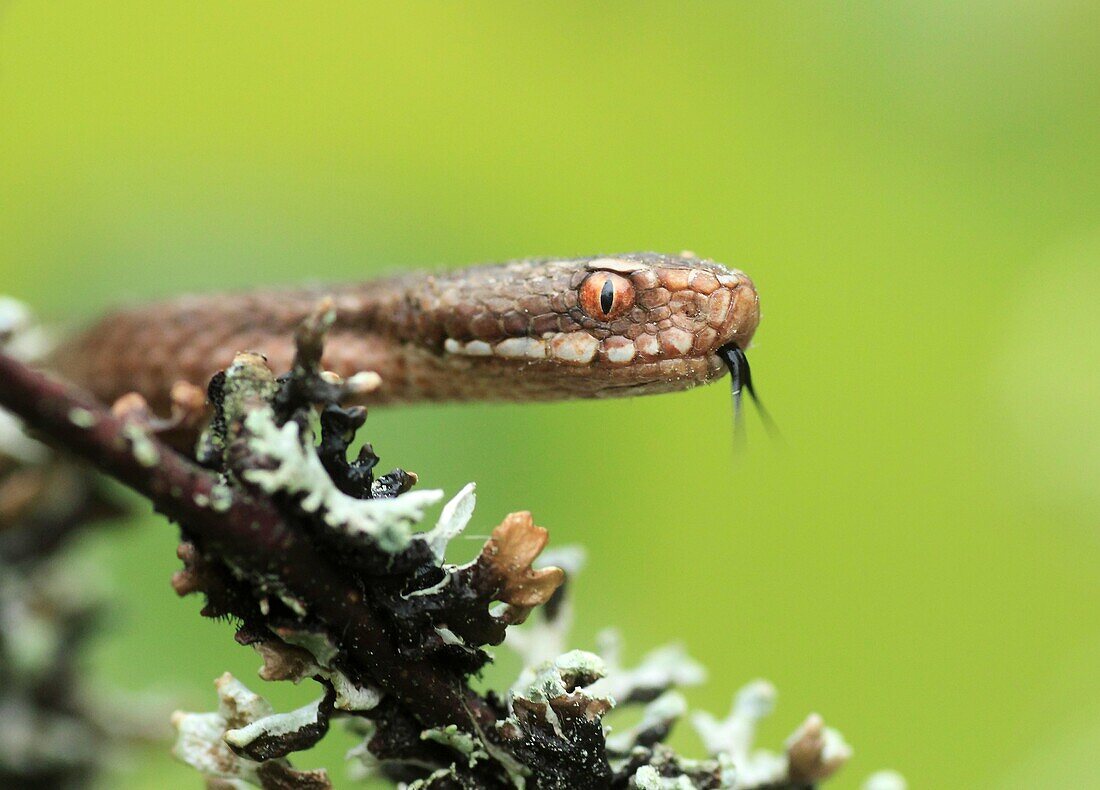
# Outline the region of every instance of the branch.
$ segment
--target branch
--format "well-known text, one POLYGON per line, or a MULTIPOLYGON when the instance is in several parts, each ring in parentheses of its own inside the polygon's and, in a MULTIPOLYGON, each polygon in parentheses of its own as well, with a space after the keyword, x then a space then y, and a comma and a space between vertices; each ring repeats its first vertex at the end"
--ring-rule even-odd
POLYGON ((402 698, 419 721, 430 728, 469 720, 486 729, 498 719, 494 711, 455 676, 426 661, 409 661, 399 655, 388 631, 362 603, 362 596, 356 585, 323 557, 290 526, 271 503, 225 486, 221 478, 185 458, 135 422, 120 419, 80 391, 33 370, 0 351, 0 405, 14 413, 45 440, 76 455, 150 500, 157 511, 182 524, 211 552, 223 555, 235 564, 260 574, 277 573, 291 592, 305 602, 310 612, 337 633, 346 634, 343 643, 351 659, 382 688, 402 698))

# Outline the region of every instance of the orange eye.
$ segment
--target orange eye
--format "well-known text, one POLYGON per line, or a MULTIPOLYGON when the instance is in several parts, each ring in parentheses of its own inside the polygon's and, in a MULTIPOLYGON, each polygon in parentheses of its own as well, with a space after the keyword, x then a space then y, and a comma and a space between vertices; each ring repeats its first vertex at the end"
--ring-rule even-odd
POLYGON ((622 315, 634 305, 635 295, 634 288, 627 279, 615 273, 600 271, 589 275, 580 286, 580 302, 586 313, 593 318, 600 321, 610 321, 622 315))

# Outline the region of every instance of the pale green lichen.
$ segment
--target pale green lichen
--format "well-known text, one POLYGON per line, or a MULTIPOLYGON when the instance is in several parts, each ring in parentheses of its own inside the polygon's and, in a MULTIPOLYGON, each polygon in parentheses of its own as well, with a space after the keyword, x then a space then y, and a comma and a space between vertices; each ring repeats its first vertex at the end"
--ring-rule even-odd
MULTIPOLYGON (((596 654, 580 650, 572 650, 538 666, 524 671, 512 691, 513 697, 519 697, 532 702, 544 703, 567 694, 574 688, 587 685, 604 676, 606 669, 603 660, 596 654)), ((605 701, 613 703, 613 699, 604 696, 605 701)), ((594 698, 601 698, 597 695, 588 695, 594 698)))
POLYGON ((364 781, 378 776, 382 762, 371 753, 367 745, 376 733, 377 728, 374 722, 361 718, 356 717, 349 719, 346 723, 346 730, 351 734, 361 739, 359 743, 345 753, 346 766, 348 777, 354 781, 364 781))
POLYGON ((46 462, 50 457, 50 452, 46 445, 28 437, 21 422, 8 412, 0 410, 0 457, 5 457, 23 464, 40 464, 46 462))
POLYGON ((56 345, 56 336, 52 331, 40 325, 32 311, 23 302, 6 295, 0 295, 0 342, 3 346, 4 352, 21 361, 34 363, 43 360, 56 345))
POLYGON ((334 708, 348 712, 372 710, 380 703, 384 695, 382 691, 369 685, 357 686, 345 675, 337 671, 328 671, 322 670, 318 673, 332 683, 335 693, 334 708))
POLYGON ((238 355, 225 371, 225 378, 222 390, 222 403, 226 415, 232 419, 237 417, 247 410, 251 403, 272 401, 279 387, 275 375, 259 355, 244 353, 238 355))
MULTIPOLYGON (((697 761, 681 759, 670 749, 642 738, 668 729, 687 712, 686 701, 670 688, 701 683, 707 674, 678 644, 652 651, 635 667, 626 670, 620 662, 621 646, 617 633, 608 630, 599 636, 600 654, 564 649, 572 614, 567 600, 553 617, 523 631, 511 630, 508 644, 524 655, 525 668, 509 694, 510 716, 495 724, 497 731, 487 738, 475 720, 472 733, 453 725, 420 731, 420 738, 447 747, 472 770, 482 760, 499 764, 515 787, 523 790, 532 771, 501 744, 545 723, 564 742, 570 718, 580 712, 598 729, 616 701, 651 699, 636 726, 609 736, 606 743, 613 769, 621 771, 642 753, 646 762, 628 781, 642 790, 691 790, 699 780, 726 790, 740 790, 792 781, 790 777, 828 778, 852 753, 836 731, 825 728, 819 717, 811 716, 789 739, 785 755, 752 749, 757 723, 774 708, 775 689, 762 680, 743 688, 728 719, 721 721, 700 713, 694 719, 711 757, 697 761)), ((433 529, 414 534, 428 507, 442 499, 442 490, 411 491, 390 499, 356 499, 339 490, 317 456, 311 434, 294 420, 278 426, 271 407, 257 407, 255 382, 276 385, 245 359, 228 375, 240 401, 226 400, 226 417, 243 417, 243 436, 252 455, 264 462, 241 473, 245 480, 268 493, 290 494, 303 511, 314 514, 333 534, 369 543, 384 553, 397 554, 419 540, 438 564, 443 562, 448 544, 469 525, 476 503, 474 484, 466 485, 443 509, 433 529)), ((384 697, 377 688, 357 685, 333 666, 339 651, 325 633, 283 628, 272 629, 284 642, 307 651, 283 660, 296 661, 280 679, 326 678, 334 692, 333 707, 340 711, 359 712, 375 708, 384 697)), ((264 737, 286 735, 318 722, 320 700, 290 713, 250 716, 243 722, 202 718, 202 713, 179 722, 181 741, 189 723, 195 742, 208 743, 210 733, 218 730, 220 743, 242 749, 264 737)), ((235 781, 254 781, 254 768, 231 752, 236 763, 208 775, 235 781)), ((249 579, 262 592, 275 594, 302 616, 305 609, 273 579, 249 579)), ((363 776, 374 773, 381 763, 370 755, 366 740, 348 755, 363 776)), ((410 790, 459 775, 454 763, 406 786, 410 790)), ((447 646, 464 643, 443 621, 433 624, 434 632, 447 646)), ((583 563, 583 553, 574 549, 567 559, 547 556, 544 561, 576 569, 583 563)), ((221 486, 212 490, 206 505, 229 507, 230 490, 221 486)), ((451 581, 447 574, 437 585, 407 593, 407 597, 432 595, 451 581)), ((199 756, 211 763, 226 757, 211 746, 199 756)), ((194 747, 188 752, 192 765, 201 762, 194 747)), ((899 790, 883 781, 872 790, 899 790)))
POLYGON ((294 613, 300 617, 304 617, 308 612, 305 603, 299 598, 288 593, 283 585, 280 583, 274 588, 271 586, 265 586, 264 589, 273 591, 278 599, 294 613))
POLYGON ((452 631, 448 628, 439 626, 433 626, 434 630, 440 637, 445 645, 465 645, 466 643, 464 639, 452 631))
POLYGON ((156 466, 159 462, 160 456, 156 446, 144 429, 135 423, 127 423, 121 431, 130 443, 133 455, 140 465, 149 468, 156 466))
POLYGON ((205 776, 223 780, 242 780, 250 784, 258 784, 256 777, 257 763, 237 756, 222 739, 225 732, 225 718, 218 713, 177 713, 173 714, 172 723, 178 732, 177 739, 172 751, 173 755, 205 776))
POLYGON ((784 755, 752 748, 759 722, 774 710, 776 691, 767 681, 757 680, 744 686, 735 697, 731 712, 727 718, 719 721, 708 713, 698 712, 692 716, 692 721, 710 755, 727 760, 737 775, 737 787, 752 787, 785 781, 794 774, 820 781, 829 777, 850 759, 852 751, 838 731, 825 726, 820 716, 813 714, 788 738, 784 755))
POLYGON ((260 355, 245 353, 237 355, 232 364, 226 369, 221 388, 221 415, 225 419, 212 421, 202 431, 198 444, 197 456, 208 461, 221 458, 232 440, 240 420, 258 403, 271 403, 280 385, 260 355))
POLYGON ((706 679, 705 668, 689 656, 682 645, 673 644, 660 647, 647 653, 635 668, 627 669, 621 665, 622 643, 620 634, 614 629, 606 629, 596 636, 598 651, 605 661, 606 676, 591 687, 593 692, 621 700, 629 698, 636 689, 663 689, 673 687, 688 687, 702 684, 706 679))
POLYGON ((632 778, 633 786, 641 790, 695 790, 695 784, 687 777, 682 775, 674 778, 662 777, 654 767, 646 765, 639 768, 632 778))
POLYGON ((286 643, 302 648, 311 654, 319 667, 326 669, 331 669, 331 663, 339 654, 339 650, 328 637, 327 635, 320 631, 312 631, 281 627, 275 629, 276 634, 286 643))
POLYGON ((67 416, 70 423, 78 427, 85 429, 91 429, 96 423, 96 417, 92 412, 86 409, 78 407, 74 407, 69 411, 67 416))
POLYGON ((420 735, 421 739, 437 742, 450 748, 467 757, 469 767, 473 768, 480 759, 488 759, 488 753, 481 747, 481 743, 472 736, 459 730, 457 726, 452 724, 442 728, 436 728, 425 730, 420 735))
MULTIPOLYGON (((637 666, 627 669, 621 664, 622 640, 616 629, 606 629, 597 636, 598 653, 603 662, 603 676, 587 690, 589 694, 616 700, 628 699, 636 690, 656 690, 699 685, 706 680, 706 670, 689 656, 682 645, 674 644, 658 648, 646 654, 637 666)), ((553 619, 536 619, 522 627, 509 629, 504 645, 518 652, 527 668, 515 686, 520 687, 532 679, 533 668, 542 665, 548 658, 563 653, 572 625, 572 609, 567 597, 553 619)), ((565 547, 555 552, 547 552, 541 564, 552 563, 567 567, 571 576, 575 575, 583 563, 583 552, 573 547, 565 547)))
MULTIPOLYGON (((572 612, 563 604, 553 618, 537 620, 520 629, 511 629, 505 644, 520 653, 527 666, 512 690, 513 705, 518 700, 545 704, 546 720, 561 735, 556 713, 549 701, 573 686, 577 679, 589 679, 589 684, 571 695, 608 702, 644 698, 653 693, 665 691, 645 708, 642 718, 635 726, 606 737, 613 767, 623 768, 643 733, 670 728, 687 710, 684 697, 668 689, 704 682, 707 673, 677 644, 650 651, 635 668, 623 668, 621 660, 621 641, 616 631, 607 630, 598 635, 600 666, 579 650, 563 654, 552 662, 534 660, 566 644, 572 612)), ((666 747, 656 746, 648 765, 631 779, 634 787, 694 788, 692 776, 706 776, 728 790, 741 790, 793 781, 792 777, 808 778, 816 782, 829 777, 850 758, 851 750, 837 731, 825 726, 820 717, 812 714, 789 739, 782 754, 752 748, 758 722, 774 710, 776 689, 765 681, 753 681, 738 693, 730 716, 722 722, 703 712, 692 717, 712 758, 700 761, 682 759, 666 747)), ((882 790, 896 790, 887 783, 882 790)))
MULTIPOLYGON (((551 702, 577 692, 577 689, 588 687, 596 680, 604 676, 605 668, 602 659, 595 654, 579 650, 572 650, 534 668, 525 669, 512 689, 510 701, 514 705, 519 700, 542 711, 542 716, 560 738, 565 738, 559 719, 551 702)), ((583 696, 592 703, 601 704, 607 709, 615 705, 613 698, 592 693, 587 688, 583 696)))
POLYGON ((431 786, 434 781, 450 778, 457 778, 452 767, 443 769, 439 769, 435 771, 427 777, 415 781, 411 783, 400 785, 405 790, 422 790, 431 786))
MULTIPOLYGON (((505 749, 495 744, 491 738, 487 738, 477 721, 473 720, 473 726, 477 731, 483 745, 491 758, 497 762, 504 770, 508 779, 517 790, 525 790, 528 777, 532 771, 505 749)), ((498 722, 495 726, 498 731, 506 729, 514 724, 514 720, 510 718, 498 722)))
POLYGON ((697 712, 692 715, 692 721, 707 751, 712 754, 724 753, 747 757, 752 748, 757 726, 761 720, 771 714, 775 707, 776 693, 775 687, 767 681, 758 679, 743 686, 735 696, 730 714, 725 720, 719 720, 707 712, 697 712))
POLYGON ((667 691, 647 705, 639 722, 629 729, 609 734, 606 740, 609 751, 620 754, 627 754, 637 741, 640 734, 663 725, 669 727, 687 713, 687 703, 683 695, 675 691, 667 691))
POLYGON ((886 770, 877 772, 866 779, 862 786, 862 790, 907 790, 908 786, 907 782, 903 776, 895 771, 886 770))
POLYGON ((232 490, 225 484, 220 483, 213 486, 210 493, 209 503, 212 510, 216 512, 225 512, 229 510, 232 505, 233 499, 232 490))
POLYGON ((444 507, 434 528, 423 535, 437 562, 443 562, 447 545, 464 530, 472 517, 476 503, 475 484, 471 482, 461 489, 444 507))
POLYGON ((226 672, 215 683, 219 698, 219 710, 214 713, 192 713, 177 711, 172 716, 172 723, 179 733, 172 754, 207 777, 226 780, 238 779, 253 784, 259 784, 256 772, 260 764, 238 756, 223 739, 228 730, 274 714, 273 708, 263 697, 251 691, 226 672))
POLYGON ((264 737, 287 735, 317 722, 319 713, 319 707, 322 700, 318 699, 293 711, 285 713, 274 713, 246 724, 244 727, 229 729, 223 734, 226 743, 239 749, 246 747, 259 738, 264 737))
MULTIPOLYGON (((287 714, 277 714, 264 698, 250 690, 227 672, 215 682, 219 698, 219 710, 214 713, 193 713, 178 711, 172 715, 172 723, 179 733, 172 753, 179 759, 195 768, 207 778, 209 784, 236 787, 262 784, 259 774, 261 763, 240 756, 231 747, 243 748, 260 737, 284 735, 316 722, 319 707, 316 702, 287 714)), ((275 762, 292 774, 291 764, 282 757, 267 762, 275 762)))
MULTIPOLYGON (((270 459, 276 463, 275 469, 251 469, 244 473, 245 479, 269 493, 279 491, 302 497, 298 505, 307 512, 318 513, 329 528, 353 539, 369 538, 385 553, 397 553, 409 546, 413 539, 412 526, 422 520, 425 509, 444 497, 441 490, 410 491, 389 499, 358 499, 345 494, 336 487, 314 451, 303 444, 297 423, 289 422, 280 427, 276 425, 271 409, 257 409, 250 412, 244 424, 250 435, 249 447, 257 456, 270 459)), ((473 507, 473 487, 468 485, 445 509, 445 515, 432 531, 420 537, 428 542, 433 551, 439 551, 465 526, 473 507)))

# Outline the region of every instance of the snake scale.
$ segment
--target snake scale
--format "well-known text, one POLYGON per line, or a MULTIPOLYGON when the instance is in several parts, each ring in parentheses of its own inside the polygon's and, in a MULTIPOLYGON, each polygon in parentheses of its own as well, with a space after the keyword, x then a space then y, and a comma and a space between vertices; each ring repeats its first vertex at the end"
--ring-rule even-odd
POLYGON ((157 410, 168 407, 172 385, 180 380, 202 386, 240 351, 262 352, 276 372, 289 370, 294 352, 294 329, 325 295, 333 298, 337 318, 327 340, 324 366, 343 377, 364 370, 377 371, 383 381, 368 403, 464 400, 545 400, 606 397, 669 392, 712 381, 732 370, 736 395, 749 372, 743 356, 759 321, 759 297, 746 274, 688 254, 629 253, 620 255, 563 259, 527 259, 431 274, 413 273, 356 284, 188 296, 113 312, 60 345, 50 365, 107 403, 128 392, 138 392, 157 410))

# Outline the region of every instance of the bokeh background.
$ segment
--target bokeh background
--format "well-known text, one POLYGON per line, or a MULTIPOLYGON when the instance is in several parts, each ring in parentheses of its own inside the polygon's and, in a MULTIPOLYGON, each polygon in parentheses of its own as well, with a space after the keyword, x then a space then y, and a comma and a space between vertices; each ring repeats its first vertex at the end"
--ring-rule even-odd
MULTIPOLYGON (((774 746, 813 709, 845 733, 857 756, 833 787, 854 788, 876 768, 898 768, 916 788, 1095 787, 1095 746, 1100 740, 1100 466, 1100 5, 1084 0, 855 3, 0 3, 0 291, 23 298, 51 321, 73 324, 117 303, 177 292, 368 277, 384 272, 527 256, 686 248, 748 270, 761 288, 764 318, 752 356, 756 380, 786 439, 770 442, 751 414, 748 452, 731 457, 728 387, 622 402, 413 408, 372 413, 368 434, 386 463, 416 470, 427 485, 453 492, 470 479, 480 484, 475 536, 513 509, 532 509, 557 545, 583 543, 590 561, 577 587, 576 647, 590 647, 600 627, 619 626, 630 657, 677 639, 712 670, 709 683, 688 693, 693 706, 723 713, 740 684, 763 675, 780 688, 780 705, 761 737, 774 746)), ((96 676, 129 691, 157 690, 190 710, 214 707, 212 679, 226 668, 257 687, 257 657, 169 589, 176 535, 160 518, 145 515, 88 537, 79 548, 116 587, 115 618, 89 661, 96 676)), ((199 780, 158 745, 120 759, 104 787, 196 787, 199 780)), ((326 764, 343 787, 342 752, 352 741, 335 734, 301 764, 326 764)), ((312 688, 266 688, 280 707, 305 702, 312 688)), ((686 726, 676 744, 697 748, 686 726)), ((516 667, 502 657, 501 685, 516 667)))

